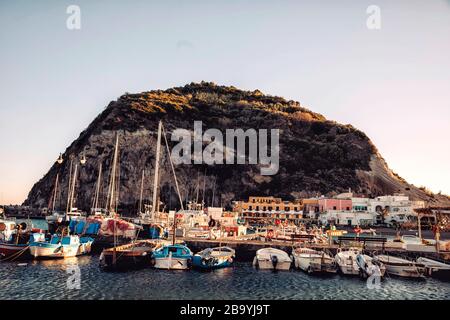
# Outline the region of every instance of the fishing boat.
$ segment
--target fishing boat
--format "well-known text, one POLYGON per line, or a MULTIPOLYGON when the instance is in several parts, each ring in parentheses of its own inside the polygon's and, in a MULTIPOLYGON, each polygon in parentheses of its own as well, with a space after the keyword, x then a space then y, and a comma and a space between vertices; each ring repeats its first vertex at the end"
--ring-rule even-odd
POLYGON ((291 259, 287 253, 281 250, 274 248, 265 248, 257 250, 255 257, 253 261, 253 266, 254 266, 262 270, 268 269, 271 270, 289 270, 292 262, 291 259))
POLYGON ((100 267, 104 270, 125 270, 142 268, 150 265, 153 251, 161 246, 161 244, 155 241, 147 240, 139 240, 131 243, 103 250, 100 256, 100 267))
POLYGON ((386 255, 378 255, 374 257, 386 266, 386 272, 391 275, 402 277, 413 278, 422 278, 424 274, 425 270, 424 266, 409 260, 397 257, 386 255))
POLYGON ((360 275, 360 270, 356 259, 357 255, 361 253, 361 249, 357 248, 348 248, 346 249, 340 249, 335 256, 335 260, 338 266, 341 273, 345 275, 360 275))
POLYGON ((91 246, 94 240, 89 237, 80 237, 75 235, 71 235, 63 236, 55 235, 51 237, 50 241, 34 242, 29 245, 29 249, 31 254, 34 258, 64 258, 73 257, 89 253, 91 250, 91 246))
POLYGON ((384 277, 386 270, 386 266, 377 259, 361 253, 356 256, 356 261, 360 271, 360 276, 363 278, 367 278, 373 275, 381 277, 384 277))
POLYGON ((174 244, 170 245, 167 245, 154 251, 152 257, 152 261, 153 267, 157 269, 178 270, 185 270, 190 268, 192 264, 192 260, 193 256, 191 250, 187 246, 179 244, 174 244))
POLYGON ((194 268, 205 270, 209 270, 221 268, 228 267, 232 266, 235 258, 235 250, 231 248, 227 247, 218 247, 214 248, 208 248, 194 255, 192 263, 194 268))
POLYGON ((425 267, 425 274, 428 276, 442 280, 446 280, 446 281, 450 280, 450 264, 445 263, 431 259, 422 257, 421 257, 416 260, 416 262, 425 267))
POLYGON ((333 257, 325 252, 322 252, 307 248, 294 248, 292 254, 294 265, 295 268, 300 269, 308 273, 320 273, 324 274, 329 273, 333 274, 337 272, 337 268, 336 263, 333 257))
POLYGON ((21 232, 22 224, 16 225, 16 221, 10 221, 2 220, 0 223, 0 260, 5 261, 22 260, 31 258, 28 248, 31 243, 41 241, 45 241, 45 234, 41 232, 21 232))

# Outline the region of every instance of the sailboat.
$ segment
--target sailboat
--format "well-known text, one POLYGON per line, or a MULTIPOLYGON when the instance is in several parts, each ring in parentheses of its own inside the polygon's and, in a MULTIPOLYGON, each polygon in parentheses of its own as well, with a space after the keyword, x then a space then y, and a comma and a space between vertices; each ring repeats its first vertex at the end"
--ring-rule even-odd
MULTIPOLYGON (((171 245, 167 245, 160 248, 153 252, 152 261, 153 267, 159 269, 168 269, 185 270, 190 268, 192 264, 193 253, 191 251, 188 247, 182 244, 178 244, 176 240, 177 214, 175 214, 173 224, 173 241, 171 245)), ((166 135, 165 134, 162 121, 159 121, 158 128, 158 139, 156 156, 155 171, 153 194, 153 203, 151 215, 152 222, 154 221, 157 207, 157 196, 159 176, 160 147, 162 134, 164 133, 164 139, 168 154, 170 154, 166 135)), ((174 179, 176 189, 179 199, 182 211, 184 210, 182 198, 179 191, 179 187, 174 167, 172 160, 169 155, 169 160, 174 179)))

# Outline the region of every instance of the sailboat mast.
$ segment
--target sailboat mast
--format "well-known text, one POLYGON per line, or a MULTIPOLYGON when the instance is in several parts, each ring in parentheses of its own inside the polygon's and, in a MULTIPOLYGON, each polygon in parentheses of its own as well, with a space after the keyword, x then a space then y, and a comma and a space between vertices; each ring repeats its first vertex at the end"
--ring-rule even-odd
POLYGON ((145 170, 142 170, 141 185, 140 191, 139 208, 139 214, 142 213, 142 208, 143 196, 144 182, 145 174, 145 170))
POLYGON ((113 162, 111 170, 111 176, 109 190, 109 194, 110 194, 108 207, 110 214, 115 211, 115 205, 116 199, 115 195, 116 187, 115 189, 116 179, 115 181, 116 176, 116 172, 118 153, 118 145, 119 137, 116 133, 115 152, 114 150, 113 162))
POLYGON ((99 172, 98 177, 95 194, 93 206, 94 209, 97 209, 98 207, 99 198, 100 194, 101 177, 102 171, 102 163, 100 163, 99 166, 99 172))
POLYGON ((57 173, 55 181, 55 187, 53 197, 52 208, 52 212, 56 211, 55 210, 57 194, 58 186, 59 177, 59 173, 57 173))
POLYGON ((160 151, 161 153, 160 145, 161 147, 161 145, 162 122, 160 119, 158 126, 158 132, 156 149, 155 166, 154 180, 153 191, 152 207, 151 216, 152 221, 154 221, 154 217, 157 206, 157 195, 158 191, 159 173, 160 151))
POLYGON ((69 212, 71 212, 72 211, 74 198, 75 188, 77 174, 78 168, 78 164, 75 164, 74 175, 72 181, 71 192, 70 203, 69 212))
POLYGON ((71 159, 70 164, 69 178, 68 185, 67 203, 66 208, 66 212, 69 212, 70 207, 71 191, 72 174, 73 166, 73 159, 71 159))

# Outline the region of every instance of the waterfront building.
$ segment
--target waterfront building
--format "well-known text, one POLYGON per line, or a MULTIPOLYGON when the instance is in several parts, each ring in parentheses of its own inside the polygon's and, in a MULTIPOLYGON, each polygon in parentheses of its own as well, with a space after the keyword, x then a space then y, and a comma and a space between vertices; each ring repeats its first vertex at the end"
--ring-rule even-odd
POLYGON ((423 201, 411 201, 408 196, 401 194, 390 195, 380 196, 373 199, 370 199, 368 211, 372 213, 376 214, 376 219, 378 223, 383 221, 386 223, 395 224, 407 222, 413 220, 417 218, 417 214, 413 209, 424 208, 425 204, 423 201))
POLYGON ((277 221, 286 221, 297 223, 303 218, 303 206, 300 200, 292 201, 284 201, 280 198, 276 198, 271 196, 261 197, 256 197, 249 197, 249 201, 238 201, 234 202, 233 210, 239 213, 239 217, 247 222, 257 222, 265 223, 263 222, 273 223, 277 221))

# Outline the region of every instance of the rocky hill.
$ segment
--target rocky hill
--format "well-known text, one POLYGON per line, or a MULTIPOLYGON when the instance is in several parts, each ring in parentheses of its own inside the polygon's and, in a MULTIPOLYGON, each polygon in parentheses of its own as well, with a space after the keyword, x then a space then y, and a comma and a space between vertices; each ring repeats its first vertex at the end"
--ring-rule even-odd
MULTIPOLYGON (((161 118, 169 135, 176 128, 184 128, 193 131, 194 119, 203 121, 204 129, 217 128, 223 132, 227 129, 241 128, 245 130, 251 128, 280 128, 280 163, 278 175, 262 177, 259 165, 178 165, 176 169, 183 199, 195 199, 198 184, 203 190, 203 177, 206 172, 206 184, 205 201, 211 205, 213 190, 215 195, 215 205, 227 205, 232 200, 243 199, 251 195, 273 195, 288 199, 323 194, 331 195, 350 189, 354 192, 371 196, 401 192, 415 199, 425 200, 432 204, 450 204, 448 197, 430 193, 411 185, 391 171, 370 140, 364 133, 349 125, 342 125, 326 119, 321 115, 305 109, 297 102, 263 94, 259 91, 244 91, 234 88, 203 82, 199 84, 192 83, 183 87, 132 94, 125 94, 116 101, 111 102, 91 124, 67 149, 63 155, 65 161, 60 165, 55 163, 40 181, 33 186, 25 203, 36 207, 47 207, 51 196, 56 176, 59 171, 61 188, 56 205, 65 209, 69 174, 69 158, 84 153, 88 162, 81 168, 77 188, 76 206, 87 209, 91 206, 100 161, 104 167, 101 200, 105 201, 115 134, 119 132, 120 150, 120 202, 123 210, 130 213, 134 211, 139 197, 142 169, 146 172, 144 195, 147 200, 151 198, 151 189, 158 122, 161 118)), ((179 207, 167 159, 164 155, 161 173, 161 199, 171 208, 179 207)), ((200 189, 200 200, 204 196, 200 189)))

